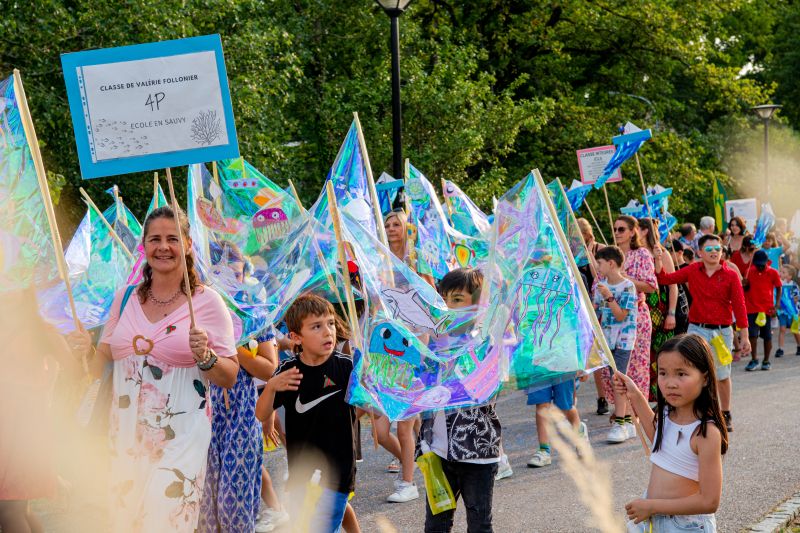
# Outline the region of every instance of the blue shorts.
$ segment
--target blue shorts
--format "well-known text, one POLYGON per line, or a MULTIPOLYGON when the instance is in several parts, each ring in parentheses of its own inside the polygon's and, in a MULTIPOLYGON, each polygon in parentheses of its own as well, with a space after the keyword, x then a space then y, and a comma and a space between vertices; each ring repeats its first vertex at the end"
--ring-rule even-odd
POLYGON ((788 315, 789 314, 779 313, 777 316, 780 328, 781 327, 790 328, 792 324, 794 318, 788 315))
MULTIPOLYGON (((341 525, 347 505, 349 494, 323 488, 322 492, 310 521, 310 526, 308 531, 316 533, 338 533, 341 529, 341 525)), ((292 523, 296 521, 302 516, 310 511, 303 508, 305 497, 305 489, 290 492, 287 505, 292 523)))
POLYGON ((548 386, 538 390, 528 393, 527 405, 535 405, 553 403, 561 410, 570 410, 574 405, 574 397, 575 387, 573 379, 554 385, 548 386))

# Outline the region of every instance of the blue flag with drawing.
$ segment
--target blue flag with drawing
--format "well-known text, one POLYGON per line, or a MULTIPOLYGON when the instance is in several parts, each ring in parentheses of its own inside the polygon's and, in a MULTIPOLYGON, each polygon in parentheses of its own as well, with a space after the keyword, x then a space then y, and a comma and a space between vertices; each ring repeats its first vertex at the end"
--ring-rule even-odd
POLYGON ((365 313, 361 318, 356 343, 359 347, 354 356, 354 369, 348 388, 347 400, 350 404, 385 414, 391 420, 403 420, 422 412, 480 405, 490 400, 501 386, 501 369, 509 366, 501 361, 505 353, 501 339, 509 318, 505 315, 494 333, 499 332, 498 342, 491 342, 490 333, 477 335, 477 326, 486 316, 486 306, 450 311, 437 291, 351 217, 343 214, 342 221, 344 237, 361 274, 355 288, 365 299, 365 313))
POLYGON ((571 207, 573 212, 577 215, 579 212, 588 194, 592 189, 592 185, 590 184, 585 185, 574 179, 570 187, 566 192, 567 198, 571 207))
POLYGON ((594 184, 595 189, 601 188, 617 169, 626 161, 635 155, 644 143, 652 137, 651 130, 641 130, 630 122, 625 125, 623 134, 612 138, 612 142, 616 147, 616 151, 605 167, 602 173, 594 184))
POLYGON ((620 209, 620 212, 638 219, 653 217, 657 222, 657 226, 661 243, 664 244, 669 237, 671 229, 677 224, 677 219, 668 212, 669 198, 672 193, 672 188, 665 188, 659 185, 647 189, 648 194, 647 201, 650 207, 650 211, 648 213, 647 204, 643 203, 636 199, 631 199, 626 206, 620 209))
POLYGON ((751 241, 755 246, 759 247, 763 245, 767 235, 774 225, 776 220, 770 204, 762 204, 762 209, 757 221, 753 237, 751 241))
POLYGON ((366 167, 359 141, 356 120, 351 123, 350 128, 323 185, 322 192, 310 211, 315 218, 327 226, 331 227, 330 216, 325 183, 329 180, 333 183, 337 203, 341 211, 348 214, 357 220, 374 235, 379 235, 377 224, 383 224, 382 220, 376 220, 372 204, 366 167))
POLYGON ((384 172, 380 176, 376 182, 376 190, 382 215, 386 216, 392 211, 394 202, 397 198, 399 189, 404 185, 402 180, 393 178, 384 172))

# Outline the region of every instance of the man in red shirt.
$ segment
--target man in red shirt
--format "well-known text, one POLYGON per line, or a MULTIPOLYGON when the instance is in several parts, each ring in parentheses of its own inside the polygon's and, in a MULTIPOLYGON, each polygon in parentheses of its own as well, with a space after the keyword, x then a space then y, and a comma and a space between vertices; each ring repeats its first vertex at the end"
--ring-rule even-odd
POLYGON ((752 267, 747 272, 746 278, 748 282, 745 291, 745 301, 748 315, 749 331, 749 340, 752 347, 752 359, 745 368, 746 371, 753 371, 758 367, 757 346, 758 336, 762 338, 764 346, 764 359, 760 370, 769 370, 771 366, 769 359, 771 354, 772 342, 771 317, 775 316, 775 302, 780 300, 781 296, 782 284, 778 271, 768 266, 769 259, 767 253, 763 250, 759 250, 754 253, 752 260, 752 267), (758 315, 763 312, 763 325, 758 325, 758 315), (777 300, 775 294, 775 289, 777 289, 777 300))
MULTIPOLYGON (((692 299, 688 317, 690 324, 686 333, 698 335, 710 343, 714 337, 721 335, 729 351, 733 348, 733 331, 731 325, 733 316, 739 329, 746 328, 748 323, 742 286, 737 274, 722 261, 722 244, 718 235, 708 234, 702 236, 698 241, 700 261, 695 262, 686 267, 669 274, 664 272, 661 260, 662 250, 657 246, 655 253, 655 268, 659 285, 686 284, 692 299)), ((733 428, 730 410, 732 389, 730 364, 722 365, 717 354, 716 361, 716 374, 720 403, 729 433, 733 428)), ((749 340, 744 340, 741 347, 745 354, 750 350, 749 340)))

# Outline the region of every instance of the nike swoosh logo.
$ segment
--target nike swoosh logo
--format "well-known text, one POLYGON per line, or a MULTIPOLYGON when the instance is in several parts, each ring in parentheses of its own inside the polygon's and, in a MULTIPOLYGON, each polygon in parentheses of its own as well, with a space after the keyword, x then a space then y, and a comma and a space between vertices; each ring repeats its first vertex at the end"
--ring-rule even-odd
POLYGON ((296 399, 295 408, 298 413, 304 413, 308 411, 316 406, 326 399, 340 392, 340 390, 338 390, 320 397, 310 402, 305 404, 301 403, 299 397, 299 393, 296 399))

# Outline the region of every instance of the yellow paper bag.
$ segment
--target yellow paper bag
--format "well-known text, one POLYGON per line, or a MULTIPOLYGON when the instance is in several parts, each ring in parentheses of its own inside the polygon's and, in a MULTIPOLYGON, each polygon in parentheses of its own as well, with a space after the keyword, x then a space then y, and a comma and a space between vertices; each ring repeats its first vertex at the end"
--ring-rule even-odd
POLYGON ((456 503, 454 495, 447 479, 443 471, 440 457, 433 452, 428 452, 419 456, 416 461, 423 475, 428 500, 431 511, 434 515, 447 510, 455 509, 456 503))
POLYGON ((761 327, 765 326, 767 322, 767 318, 765 313, 764 312, 760 312, 757 316, 755 321, 756 325, 760 326, 761 327))
POLYGON ((728 348, 722 335, 717 335, 711 339, 711 345, 714 349, 716 353, 718 359, 722 365, 726 365, 731 364, 733 359, 732 354, 728 348))
POLYGON ((800 333, 800 316, 794 318, 791 325, 791 333, 796 334, 800 333))

